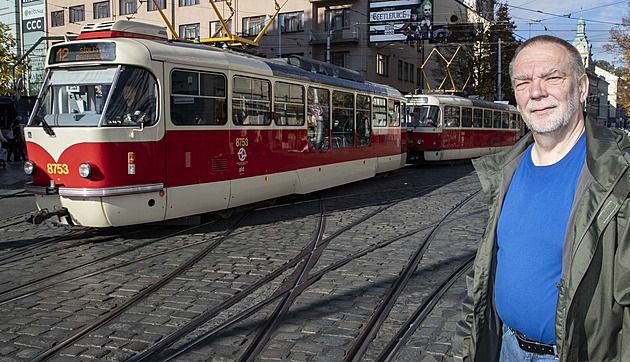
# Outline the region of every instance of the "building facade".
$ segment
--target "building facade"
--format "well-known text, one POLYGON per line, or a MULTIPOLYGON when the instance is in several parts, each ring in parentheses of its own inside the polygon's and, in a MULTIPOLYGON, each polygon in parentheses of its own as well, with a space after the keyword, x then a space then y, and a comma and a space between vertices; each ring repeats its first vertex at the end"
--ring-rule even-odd
MULTIPOLYGON (((450 26, 472 23, 486 23, 492 16, 493 2, 489 0, 402 0, 371 2, 367 0, 346 0, 336 1, 314 0, 289 0, 283 3, 275 19, 276 5, 273 0, 234 0, 213 2, 220 15, 224 18, 231 33, 253 40, 270 21, 269 27, 259 41, 259 46, 247 50, 261 56, 271 58, 299 55, 318 60, 325 61, 357 71, 368 81, 391 85, 406 94, 428 87, 435 88, 441 80, 440 75, 430 75, 427 83, 422 74, 421 67, 435 45, 429 36, 402 35, 410 27, 420 28, 421 13, 429 8, 432 34, 438 37, 448 32, 450 26)), ((106 0, 54 0, 47 3, 48 36, 77 35, 86 23, 124 19, 164 25, 158 9, 162 11, 179 37, 191 39, 204 39, 219 35, 224 32, 211 3, 200 0, 106 0)))
POLYGON ((596 120, 600 124, 608 127, 611 123, 609 117, 610 109, 609 101, 611 93, 616 95, 616 83, 610 84, 608 80, 596 71, 597 66, 593 65, 591 51, 592 45, 588 40, 586 34, 586 23, 584 19, 580 18, 577 25, 577 32, 572 44, 580 52, 586 71, 586 73, 589 78, 589 88, 585 111, 591 118, 596 120))

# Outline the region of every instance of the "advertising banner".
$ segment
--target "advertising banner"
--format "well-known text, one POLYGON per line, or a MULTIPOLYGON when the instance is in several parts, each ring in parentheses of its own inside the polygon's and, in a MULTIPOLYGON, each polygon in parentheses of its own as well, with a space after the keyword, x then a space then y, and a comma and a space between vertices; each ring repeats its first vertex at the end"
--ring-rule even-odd
POLYGON ((370 3, 370 42, 393 41, 403 41, 429 39, 432 37, 433 25, 433 0, 401 0, 399 1, 388 1, 374 2, 370 3))

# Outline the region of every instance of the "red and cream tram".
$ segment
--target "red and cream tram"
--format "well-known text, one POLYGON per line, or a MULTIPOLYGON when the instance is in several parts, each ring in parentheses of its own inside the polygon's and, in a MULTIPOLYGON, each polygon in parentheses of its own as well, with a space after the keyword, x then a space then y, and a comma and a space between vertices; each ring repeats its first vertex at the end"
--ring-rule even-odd
POLYGON ((407 95, 407 109, 408 115, 407 136, 408 158, 409 162, 440 161, 473 158, 499 151, 514 144, 522 135, 523 122, 516 108, 507 104, 495 102, 490 102, 450 95, 425 95, 407 95))
POLYGON ((25 189, 34 194, 39 208, 60 217, 61 222, 100 227, 145 223, 228 209, 293 193, 307 193, 371 177, 378 173, 394 170, 406 164, 404 129, 401 125, 404 97, 393 88, 363 81, 357 72, 298 57, 281 60, 268 60, 191 42, 168 41, 164 28, 130 21, 86 25, 76 40, 51 46, 47 60, 47 74, 25 134, 29 157, 24 170, 33 177, 25 189))

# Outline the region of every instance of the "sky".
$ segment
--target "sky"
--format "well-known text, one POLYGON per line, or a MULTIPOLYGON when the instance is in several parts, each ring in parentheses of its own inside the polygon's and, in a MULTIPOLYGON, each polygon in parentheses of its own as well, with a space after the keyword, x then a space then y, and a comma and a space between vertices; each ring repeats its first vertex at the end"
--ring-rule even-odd
POLYGON ((577 22, 581 16, 586 20, 586 38, 592 45, 591 53, 594 60, 605 60, 620 66, 619 62, 614 61, 614 55, 607 53, 603 48, 604 44, 609 43, 610 29, 622 23, 622 17, 629 17, 630 9, 628 5, 630 0, 601 0, 597 1, 584 0, 503 0, 508 6, 509 15, 517 26, 516 33, 517 39, 524 40, 534 36, 543 34, 554 35, 570 42, 574 40, 577 30, 577 22))

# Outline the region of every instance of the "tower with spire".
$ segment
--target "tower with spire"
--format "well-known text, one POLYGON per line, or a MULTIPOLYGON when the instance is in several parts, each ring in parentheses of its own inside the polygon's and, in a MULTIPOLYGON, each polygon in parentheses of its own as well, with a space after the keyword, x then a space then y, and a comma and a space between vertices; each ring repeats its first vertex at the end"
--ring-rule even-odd
POLYGON ((591 48, 592 46, 587 39, 585 30, 585 26, 586 22, 581 16, 577 24, 577 31, 576 36, 572 43, 573 46, 578 50, 582 57, 585 68, 589 70, 591 63, 591 48))

